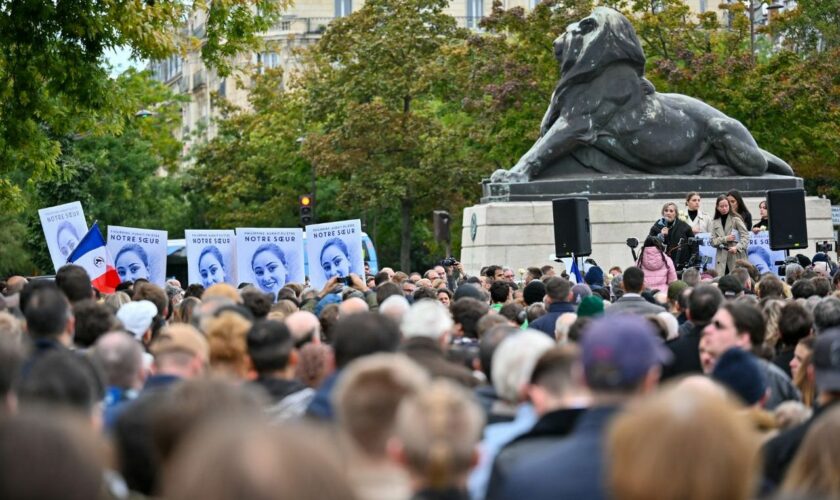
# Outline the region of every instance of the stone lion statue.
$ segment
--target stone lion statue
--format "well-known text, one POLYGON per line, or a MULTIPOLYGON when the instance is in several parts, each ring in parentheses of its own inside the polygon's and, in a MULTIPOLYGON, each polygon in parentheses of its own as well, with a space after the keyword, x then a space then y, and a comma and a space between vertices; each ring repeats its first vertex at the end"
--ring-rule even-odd
POLYGON ((570 25, 553 43, 562 74, 541 124, 540 138, 511 170, 497 170, 492 176, 491 182, 525 182, 538 178, 548 178, 574 174, 600 173, 613 174, 634 173, 723 176, 729 175, 758 176, 768 173, 794 175, 791 167, 781 159, 759 148, 748 130, 738 121, 699 100, 684 95, 658 93, 650 82, 644 78, 645 57, 634 29, 626 17, 611 8, 597 7, 590 16, 570 25))

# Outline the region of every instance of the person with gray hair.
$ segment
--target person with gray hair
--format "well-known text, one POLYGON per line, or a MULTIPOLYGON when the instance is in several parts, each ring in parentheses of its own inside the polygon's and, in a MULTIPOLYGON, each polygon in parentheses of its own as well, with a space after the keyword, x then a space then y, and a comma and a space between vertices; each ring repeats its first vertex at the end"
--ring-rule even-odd
POLYGON ((688 268, 683 271, 681 279, 690 287, 696 287, 700 280, 700 273, 698 269, 694 268, 688 268))
POLYGON ((830 296, 823 299, 813 308, 814 324, 814 330, 817 335, 832 327, 840 326, 840 299, 830 296))
POLYGON ((140 344, 130 335, 124 332, 110 332, 97 339, 91 354, 92 359, 101 366, 104 372, 106 381, 106 392, 104 414, 104 424, 106 429, 111 429, 128 402, 136 398, 145 380, 145 371, 143 365, 143 350, 140 344))
POLYGON ((401 322, 401 331, 404 337, 400 351, 425 369, 433 377, 447 378, 468 387, 475 387, 479 382, 466 367, 450 362, 446 357, 451 332, 454 325, 453 320, 447 308, 437 301, 427 299, 416 302, 404 315, 401 322))
POLYGON ((789 264, 785 266, 785 282, 788 286, 792 286, 804 273, 804 269, 801 265, 797 264, 789 264))
POLYGON ((401 294, 399 295, 392 295, 387 297, 378 307, 378 312, 383 315, 387 316, 394 320, 398 323, 402 322, 403 317, 410 307, 408 300, 401 294))
POLYGON ((506 337, 497 348, 492 359, 492 375, 494 387, 499 398, 513 404, 518 404, 515 418, 511 421, 488 425, 485 429, 482 445, 482 452, 479 463, 469 477, 468 486, 470 497, 475 500, 484 499, 489 481, 493 463, 499 451, 506 445, 532 428, 537 420, 537 414, 532 404, 527 401, 525 390, 531 380, 532 372, 540 356, 555 345, 553 339, 541 332, 529 329, 506 337))

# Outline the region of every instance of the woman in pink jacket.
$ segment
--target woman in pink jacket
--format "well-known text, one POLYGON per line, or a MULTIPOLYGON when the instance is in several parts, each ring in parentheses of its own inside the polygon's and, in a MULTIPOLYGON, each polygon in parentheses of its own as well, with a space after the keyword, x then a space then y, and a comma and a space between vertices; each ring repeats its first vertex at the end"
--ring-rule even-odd
POLYGON ((637 265, 644 273, 644 280, 646 288, 652 290, 667 291, 668 285, 672 282, 677 280, 675 266, 671 258, 663 252, 661 244, 656 238, 649 237, 645 239, 643 251, 638 260, 637 265))

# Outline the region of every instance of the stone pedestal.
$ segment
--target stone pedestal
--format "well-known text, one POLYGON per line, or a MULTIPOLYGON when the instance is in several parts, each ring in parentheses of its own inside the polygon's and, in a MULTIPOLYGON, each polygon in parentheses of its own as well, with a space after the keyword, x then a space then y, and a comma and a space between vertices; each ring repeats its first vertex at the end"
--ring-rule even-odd
MULTIPOLYGON (((496 264, 509 266, 516 270, 530 266, 559 265, 551 260, 555 251, 554 242, 552 206, 550 201, 526 201, 522 202, 492 202, 473 206, 464 210, 461 260, 469 274, 476 274, 482 266, 496 264)), ((625 242, 627 238, 636 237, 643 241, 653 223, 659 218, 664 202, 673 201, 684 211, 684 195, 670 196, 651 191, 647 199, 590 199, 589 208, 593 251, 591 256, 606 271, 609 266, 617 265, 624 268, 633 264, 632 255, 625 242)), ((809 248, 794 252, 812 256, 815 252, 815 241, 834 240, 830 200, 807 196, 806 207, 809 248)), ((746 197, 745 201, 756 222, 759 218, 758 204, 764 197, 746 197)), ((701 204, 702 211, 714 214, 714 197, 706 195, 701 204)))

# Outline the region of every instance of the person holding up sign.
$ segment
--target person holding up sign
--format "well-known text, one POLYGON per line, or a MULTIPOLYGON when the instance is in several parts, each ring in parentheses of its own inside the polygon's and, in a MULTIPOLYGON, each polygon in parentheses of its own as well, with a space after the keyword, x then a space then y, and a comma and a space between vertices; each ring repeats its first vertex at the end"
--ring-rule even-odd
POLYGON ((715 267, 717 274, 721 276, 728 273, 735 268, 735 262, 740 259, 746 259, 749 242, 749 232, 740 216, 730 209, 730 202, 726 195, 719 195, 716 202, 716 209, 711 232, 711 243, 717 250, 715 267))

